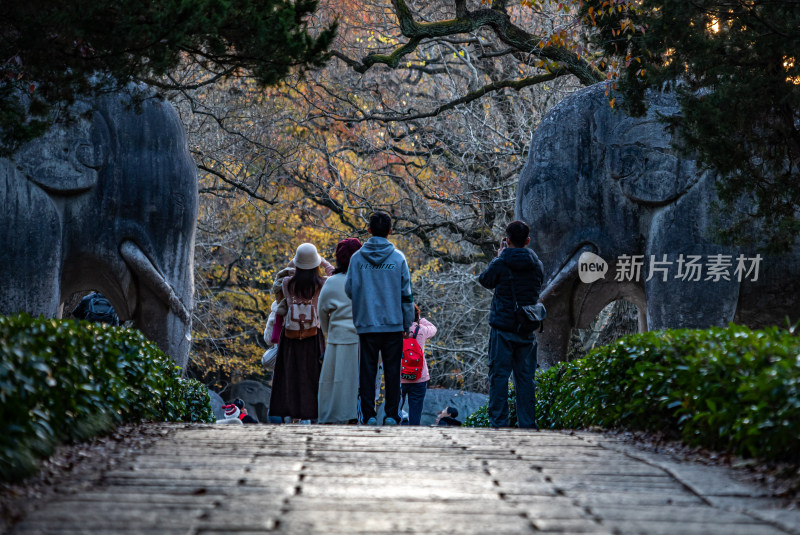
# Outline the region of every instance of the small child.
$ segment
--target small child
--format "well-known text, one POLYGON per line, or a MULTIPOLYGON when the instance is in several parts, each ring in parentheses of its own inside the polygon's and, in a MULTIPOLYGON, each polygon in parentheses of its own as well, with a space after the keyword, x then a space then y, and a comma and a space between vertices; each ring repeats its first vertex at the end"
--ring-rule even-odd
POLYGON ((415 304, 415 321, 411 326, 406 336, 413 337, 416 331, 416 339, 423 352, 423 371, 419 378, 415 380, 411 380, 401 379, 401 409, 405 404, 405 399, 408 398, 408 425, 420 425, 422 411, 427 388, 427 383, 430 378, 427 361, 424 357, 424 350, 426 341, 434 336, 438 328, 426 319, 422 318, 419 307, 415 304))
POLYGON ((259 423, 257 419, 249 415, 245 407, 245 403, 241 398, 237 398, 230 402, 239 409, 240 413, 238 417, 242 422, 244 424, 248 424, 259 423))
POLYGON ((231 403, 230 404, 222 405, 222 409, 224 412, 224 419, 218 420, 215 422, 218 424, 241 425, 244 423, 239 419, 241 412, 240 410, 235 404, 231 403))
POLYGON ((226 424, 244 424, 259 423, 257 419, 247 414, 244 401, 240 398, 236 398, 228 404, 222 406, 225 416, 224 420, 217 420, 217 423, 226 424))

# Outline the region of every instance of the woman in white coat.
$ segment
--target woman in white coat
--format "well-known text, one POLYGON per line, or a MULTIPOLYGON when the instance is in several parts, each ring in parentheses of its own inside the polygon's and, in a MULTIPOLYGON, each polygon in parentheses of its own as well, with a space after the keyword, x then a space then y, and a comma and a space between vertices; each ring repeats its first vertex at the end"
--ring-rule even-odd
POLYGON ((355 238, 342 240, 336 247, 336 269, 331 277, 327 280, 320 293, 318 307, 321 328, 326 337, 326 348, 320 376, 318 394, 318 423, 355 423, 357 419, 359 376, 358 343, 359 339, 353 323, 352 302, 343 289, 351 256, 361 247, 361 242, 355 238))

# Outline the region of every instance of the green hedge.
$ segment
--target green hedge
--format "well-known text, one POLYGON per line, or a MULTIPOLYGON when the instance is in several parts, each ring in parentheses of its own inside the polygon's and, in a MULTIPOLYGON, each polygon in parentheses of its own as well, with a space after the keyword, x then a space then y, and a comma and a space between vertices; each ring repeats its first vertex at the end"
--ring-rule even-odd
POLYGON ((137 330, 80 321, 34 318, 24 315, 0 317, 0 478, 7 480, 19 479, 35 472, 38 458, 50 455, 58 442, 84 440, 111 430, 120 423, 145 420, 182 421, 213 421, 207 388, 196 381, 182 378, 180 367, 137 330))
MULTIPOLYGON (((671 433, 688 444, 771 460, 800 461, 800 338, 791 330, 773 328, 757 331, 731 324, 728 328, 714 328, 706 330, 672 330, 631 335, 593 351, 584 359, 558 365, 537 374, 537 419, 541 428, 620 427, 671 433)), ((482 424, 482 415, 468 417, 468 423, 482 424)))

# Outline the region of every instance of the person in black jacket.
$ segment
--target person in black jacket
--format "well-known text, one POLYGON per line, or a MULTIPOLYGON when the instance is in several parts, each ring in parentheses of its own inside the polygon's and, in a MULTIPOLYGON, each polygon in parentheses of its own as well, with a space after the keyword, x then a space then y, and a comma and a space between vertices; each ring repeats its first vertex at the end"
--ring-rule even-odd
POLYGON ((491 329, 489 345, 489 410, 490 426, 496 428, 509 426, 508 380, 512 373, 516 391, 518 424, 520 428, 538 428, 535 418, 535 394, 534 377, 537 364, 537 343, 535 333, 520 334, 515 312, 515 295, 518 306, 535 304, 538 300, 543 280, 543 266, 535 253, 527 247, 530 241, 528 224, 515 220, 506 227, 506 236, 501 243, 497 256, 478 278, 481 285, 488 289, 495 289, 489 319, 491 329))
POLYGON ((447 406, 441 411, 437 415, 436 426, 462 426, 462 422, 456 419, 458 416, 458 410, 454 407, 447 406))
POLYGON ((244 424, 259 423, 257 419, 247 413, 245 406, 245 402, 239 398, 235 398, 231 403, 240 409, 240 413, 238 417, 242 422, 244 424))

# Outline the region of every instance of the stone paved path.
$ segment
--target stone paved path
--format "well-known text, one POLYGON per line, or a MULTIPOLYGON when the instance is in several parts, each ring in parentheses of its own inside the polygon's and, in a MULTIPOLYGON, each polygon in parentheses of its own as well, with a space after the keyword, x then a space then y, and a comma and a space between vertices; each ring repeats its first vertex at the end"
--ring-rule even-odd
POLYGON ((14 534, 133 533, 189 535, 219 533, 460 533, 519 534, 539 532, 565 533, 762 535, 800 533, 800 512, 775 508, 775 502, 725 476, 725 470, 685 465, 613 441, 596 434, 447 428, 380 428, 345 426, 233 426, 165 425, 170 432, 145 451, 137 453, 119 468, 109 472, 92 488, 53 499, 14 527, 14 534))

